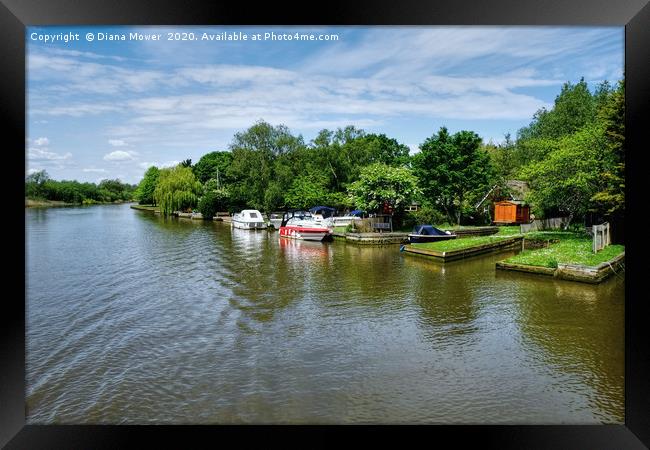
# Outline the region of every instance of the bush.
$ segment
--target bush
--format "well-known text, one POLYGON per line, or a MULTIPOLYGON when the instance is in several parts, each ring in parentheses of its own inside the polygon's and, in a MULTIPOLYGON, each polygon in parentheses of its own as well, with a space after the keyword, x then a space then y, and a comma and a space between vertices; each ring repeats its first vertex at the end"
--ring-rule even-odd
POLYGON ((362 220, 358 221, 355 221, 351 224, 350 224, 346 230, 351 232, 360 233, 372 232, 373 230, 368 220, 362 220))
POLYGON ((215 215, 218 209, 218 203, 219 199, 217 194, 213 191, 207 191, 200 199, 198 203, 198 211, 202 214, 203 218, 208 219, 212 219, 215 215))
POLYGON ((411 227, 422 224, 439 225, 445 223, 447 220, 447 216, 439 211, 429 206, 425 206, 416 211, 407 213, 404 219, 404 226, 408 226, 411 227))

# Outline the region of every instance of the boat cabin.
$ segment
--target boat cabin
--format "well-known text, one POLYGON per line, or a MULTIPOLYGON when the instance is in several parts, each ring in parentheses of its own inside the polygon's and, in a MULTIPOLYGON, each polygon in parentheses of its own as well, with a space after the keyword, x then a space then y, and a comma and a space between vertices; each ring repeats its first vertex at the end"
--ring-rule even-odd
POLYGON ((334 216, 336 209, 334 208, 329 207, 325 206, 316 206, 314 207, 309 209, 309 212, 314 215, 318 215, 322 216, 323 219, 328 218, 334 216))
POLYGON ((302 210, 298 209, 292 209, 284 212, 282 219, 280 226, 283 227, 287 226, 288 221, 292 219, 299 220, 313 220, 313 217, 309 211, 302 210))

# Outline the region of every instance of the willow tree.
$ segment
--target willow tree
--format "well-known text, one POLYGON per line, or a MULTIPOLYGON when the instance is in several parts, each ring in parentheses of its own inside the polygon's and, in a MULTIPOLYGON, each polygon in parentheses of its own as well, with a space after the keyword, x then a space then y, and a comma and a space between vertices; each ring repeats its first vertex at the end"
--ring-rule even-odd
POLYGON ((161 169, 159 175, 158 181, 153 195, 160 208, 161 214, 165 216, 169 216, 175 211, 181 210, 191 207, 196 206, 198 199, 202 192, 202 187, 201 182, 197 181, 192 171, 189 167, 185 167, 178 165, 177 167, 161 169))

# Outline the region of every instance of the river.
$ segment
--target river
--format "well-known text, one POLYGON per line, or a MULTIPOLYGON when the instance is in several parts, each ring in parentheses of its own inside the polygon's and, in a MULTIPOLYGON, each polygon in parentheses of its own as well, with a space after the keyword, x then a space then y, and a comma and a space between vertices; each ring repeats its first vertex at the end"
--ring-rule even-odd
POLYGON ((624 422, 624 279, 619 274, 599 286, 549 279, 528 274, 497 272, 493 264, 513 251, 443 264, 399 252, 398 246, 366 247, 339 242, 319 243, 280 239, 277 232, 237 230, 224 223, 163 218, 122 204, 67 208, 26 209, 26 303, 27 421, 31 424, 211 424, 270 423, 591 424, 624 422))

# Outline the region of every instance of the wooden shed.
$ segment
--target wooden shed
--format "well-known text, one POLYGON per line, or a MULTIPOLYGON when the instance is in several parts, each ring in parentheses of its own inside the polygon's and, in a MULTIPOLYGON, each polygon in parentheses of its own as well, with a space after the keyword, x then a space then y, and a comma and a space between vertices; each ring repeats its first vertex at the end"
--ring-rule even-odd
POLYGON ((498 224, 524 224, 530 222, 530 207, 521 201, 501 201, 494 204, 494 222, 498 224))

